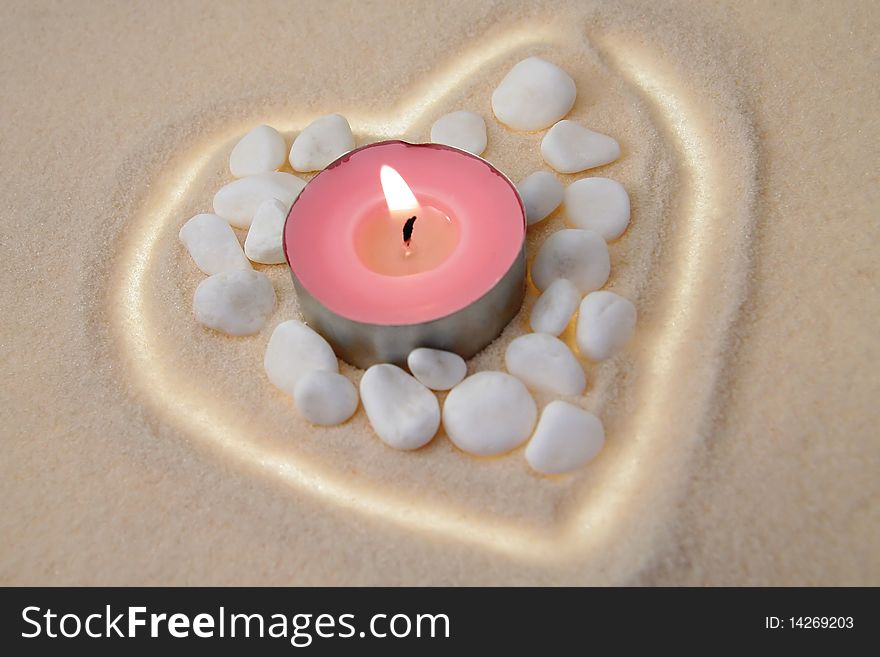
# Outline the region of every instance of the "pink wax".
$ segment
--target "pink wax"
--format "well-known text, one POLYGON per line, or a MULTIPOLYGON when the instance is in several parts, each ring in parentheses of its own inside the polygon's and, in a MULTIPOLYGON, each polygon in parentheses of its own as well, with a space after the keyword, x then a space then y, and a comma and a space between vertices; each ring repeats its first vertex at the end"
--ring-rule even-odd
POLYGON ((448 316, 469 306, 492 290, 521 257, 526 229, 520 197, 510 181, 482 159, 456 149, 436 144, 410 144, 398 141, 381 142, 352 151, 312 179, 291 208, 284 230, 285 252, 294 276, 316 301, 343 318, 367 324, 397 326, 423 323, 448 316), (383 266, 383 259, 405 258, 399 224, 385 224, 387 210, 379 173, 384 164, 394 168, 409 186, 421 207, 430 212, 414 223, 411 248, 428 250, 430 258, 411 273, 397 265, 383 266))
POLYGON ((370 269, 378 273, 393 276, 411 275, 434 269, 444 262, 456 249, 459 238, 458 224, 438 209, 423 205, 405 213, 389 214, 388 208, 384 206, 368 214, 368 218, 355 228, 355 249, 361 261, 370 269), (408 241, 402 231, 409 214, 414 218, 411 237, 408 241))

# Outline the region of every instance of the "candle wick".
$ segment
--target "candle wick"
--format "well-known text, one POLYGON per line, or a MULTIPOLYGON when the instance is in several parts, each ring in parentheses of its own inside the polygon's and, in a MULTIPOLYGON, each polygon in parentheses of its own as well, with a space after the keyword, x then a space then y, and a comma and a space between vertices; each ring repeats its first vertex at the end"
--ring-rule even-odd
POLYGON ((411 242, 414 228, 414 224, 417 218, 415 215, 407 219, 403 227, 403 239, 406 246, 409 247, 411 242))

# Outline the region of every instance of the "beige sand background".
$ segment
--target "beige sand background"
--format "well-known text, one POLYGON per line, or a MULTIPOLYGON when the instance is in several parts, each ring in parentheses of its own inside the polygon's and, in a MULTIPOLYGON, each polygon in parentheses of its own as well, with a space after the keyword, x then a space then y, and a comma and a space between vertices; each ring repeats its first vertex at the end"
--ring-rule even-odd
MULTIPOLYGON (((0 584, 880 584, 878 274, 880 6, 872 2, 597 2, 462 2, 171 3, 7 2, 0 25, 2 279, 0 418, 0 584), (392 135, 426 141, 432 120, 455 108, 479 111, 490 126, 487 157, 516 179, 541 166, 536 150, 542 134, 516 134, 495 123, 487 99, 509 65, 532 53, 549 57, 573 73, 580 93, 572 117, 620 139, 623 158, 594 172, 624 181, 633 199, 633 225, 612 247, 612 287, 636 299, 641 316, 635 343, 611 363, 587 367, 591 388, 576 402, 602 415, 609 441, 599 460, 570 478, 546 479, 529 472, 519 452, 499 459, 472 459, 453 449, 443 434, 414 454, 393 453, 371 435, 362 411, 343 427, 316 431, 264 380, 260 357, 273 325, 296 314, 296 301, 283 267, 265 268, 279 295, 279 308, 266 330, 252 339, 226 339, 194 325, 188 306, 200 276, 176 240, 177 229, 193 213, 209 210, 212 193, 229 177, 225 160, 237 136, 256 123, 273 123, 290 138, 315 116, 338 110, 349 116, 360 143, 392 135)), ((470 371, 501 367, 505 343, 523 332, 533 290, 523 311, 497 343, 469 364, 470 371)), ((565 221, 558 212, 529 235, 530 250, 565 221)))

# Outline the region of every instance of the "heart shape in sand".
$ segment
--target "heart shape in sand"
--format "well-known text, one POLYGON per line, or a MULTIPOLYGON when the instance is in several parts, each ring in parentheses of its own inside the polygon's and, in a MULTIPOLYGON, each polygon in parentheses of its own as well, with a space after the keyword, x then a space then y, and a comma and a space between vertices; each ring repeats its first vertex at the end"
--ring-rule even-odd
MULTIPOLYGON (((383 116, 360 114, 356 108, 330 107, 296 118, 284 107, 177 146, 160 178, 150 182, 129 223, 107 301, 119 347, 119 362, 150 413, 220 458, 239 463, 332 505, 435 536, 527 560, 601 559, 607 547, 634 536, 652 541, 685 486, 686 463, 716 391, 720 363, 745 282, 746 236, 753 217, 742 190, 753 184, 751 154, 723 144, 748 128, 746 119, 731 108, 696 102, 692 85, 625 34, 585 35, 572 26, 550 24, 497 33, 438 69, 383 116), (291 137, 319 113, 340 112, 348 117, 360 144, 391 137, 426 142, 432 121, 447 112, 463 108, 482 113, 490 128, 487 158, 516 180, 542 167, 537 145, 542 134, 514 133, 496 123, 489 105, 491 90, 513 63, 529 55, 541 55, 564 66, 578 83, 579 98, 570 117, 617 138, 624 150, 620 162, 586 173, 617 178, 629 189, 633 203, 633 223, 624 237, 611 245, 611 287, 636 300, 640 315, 636 339, 621 357, 586 370, 590 381, 585 404, 604 419, 609 442, 598 459, 578 473, 559 480, 536 476, 519 454, 479 460, 456 451, 441 433, 428 447, 413 453, 393 452, 369 432, 362 408, 347 425, 316 430, 298 416, 291 402, 267 382, 260 363, 273 326, 295 315, 296 301, 286 266, 265 268, 279 296, 279 307, 261 335, 235 340, 198 327, 189 314, 191 294, 200 278, 176 238, 180 225, 195 212, 209 210, 212 192, 228 178, 227 159, 233 143, 253 125, 267 122, 291 137), (587 61, 577 70, 566 61, 587 61)), ((536 295, 531 291, 523 311, 496 343, 470 362, 468 370, 501 369, 501 354, 511 339, 527 331, 528 311, 536 295)), ((559 212, 529 232, 529 251, 565 222, 559 212)), ((342 371, 357 382, 361 372, 345 366, 342 371)))

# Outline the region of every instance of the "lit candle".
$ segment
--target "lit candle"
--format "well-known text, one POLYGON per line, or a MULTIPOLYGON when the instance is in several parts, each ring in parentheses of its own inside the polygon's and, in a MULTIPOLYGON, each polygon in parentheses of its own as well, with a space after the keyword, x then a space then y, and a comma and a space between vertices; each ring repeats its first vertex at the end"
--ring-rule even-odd
POLYGON ((388 141, 359 148, 341 157, 312 179, 291 207, 284 230, 284 247, 305 320, 330 341, 339 357, 361 368, 383 361, 402 364, 412 349, 425 346, 449 350, 468 358, 494 340, 520 308, 525 291, 525 218, 523 205, 514 185, 486 160, 449 146, 388 141))
POLYGON ((387 210, 383 207, 360 222, 355 233, 355 247, 362 261, 373 271, 392 276, 412 275, 438 267, 454 251, 459 239, 458 226, 452 219, 436 208, 421 205, 405 181, 395 169, 387 165, 381 165, 379 176, 387 210))

